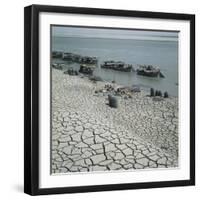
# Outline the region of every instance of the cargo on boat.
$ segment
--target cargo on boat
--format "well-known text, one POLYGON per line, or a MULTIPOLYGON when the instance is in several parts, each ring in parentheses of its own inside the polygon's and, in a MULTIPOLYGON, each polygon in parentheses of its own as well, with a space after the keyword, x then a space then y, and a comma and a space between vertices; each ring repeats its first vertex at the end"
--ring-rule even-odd
POLYGON ((157 76, 164 78, 164 76, 160 71, 160 69, 151 65, 140 65, 138 69, 136 70, 138 75, 141 75, 151 77, 159 77, 157 76))
POLYGON ((132 66, 133 65, 127 64, 123 63, 125 62, 117 61, 105 61, 102 65, 101 63, 101 68, 110 69, 120 71, 127 72, 131 72, 132 66))

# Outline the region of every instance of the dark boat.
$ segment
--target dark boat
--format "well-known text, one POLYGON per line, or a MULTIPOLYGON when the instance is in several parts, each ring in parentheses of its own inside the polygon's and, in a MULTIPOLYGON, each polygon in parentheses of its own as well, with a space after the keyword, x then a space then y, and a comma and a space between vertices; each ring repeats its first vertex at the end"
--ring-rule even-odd
POLYGON ((140 75, 151 77, 156 77, 160 76, 160 72, 161 73, 159 68, 157 68, 151 65, 140 65, 138 69, 137 70, 137 74, 140 75))
POLYGON ((89 66, 85 64, 81 64, 80 67, 79 72, 85 74, 89 75, 93 75, 93 73, 95 66, 89 66))
POLYGON ((64 52, 62 56, 62 59, 65 60, 73 62, 78 62, 78 64, 81 60, 81 56, 77 54, 72 53, 64 52))
POLYGON ((110 69, 118 71, 129 72, 131 72, 132 66, 133 65, 127 64, 123 63, 125 62, 117 61, 118 62, 114 61, 105 61, 102 65, 101 63, 101 68, 110 69))
POLYGON ((63 54, 63 52, 59 51, 53 51, 52 54, 52 58, 62 58, 63 54))
POLYGON ((64 52, 62 56, 62 59, 65 60, 73 62, 75 62, 83 64, 97 64, 98 61, 96 57, 82 56, 81 55, 67 52, 64 52))
POLYGON ((98 61, 96 57, 92 57, 85 56, 81 57, 80 62, 83 64, 97 64, 98 61))

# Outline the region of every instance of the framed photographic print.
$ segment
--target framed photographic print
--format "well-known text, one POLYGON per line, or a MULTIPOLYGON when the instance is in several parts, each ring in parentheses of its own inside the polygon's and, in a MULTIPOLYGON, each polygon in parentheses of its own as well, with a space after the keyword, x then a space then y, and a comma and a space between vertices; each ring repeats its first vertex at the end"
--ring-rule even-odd
POLYGON ((183 14, 101 9, 91 8, 32 5, 25 8, 25 27, 24 31, 25 39, 25 83, 24 156, 24 192, 33 195, 84 192, 116 190, 148 188, 195 185, 195 16, 190 14, 183 14))

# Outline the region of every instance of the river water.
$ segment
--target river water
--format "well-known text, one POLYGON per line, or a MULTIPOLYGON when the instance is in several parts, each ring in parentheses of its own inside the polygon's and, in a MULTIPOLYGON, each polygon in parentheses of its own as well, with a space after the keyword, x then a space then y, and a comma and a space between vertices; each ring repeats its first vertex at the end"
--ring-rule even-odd
MULTIPOLYGON (((160 90, 163 92, 168 91, 169 94, 173 96, 178 96, 178 42, 176 41, 143 40, 129 39, 88 38, 74 37, 62 37, 52 36, 52 50, 62 51, 80 54, 80 55, 85 56, 94 56, 98 57, 98 67, 95 69, 94 74, 99 76, 108 81, 114 81, 119 84, 127 86, 137 85, 144 89, 148 90, 152 87, 160 90), (132 64, 136 69, 138 64, 142 64, 153 65, 159 67, 165 78, 153 78, 142 76, 137 75, 136 72, 122 72, 106 69, 101 69, 100 66, 101 63, 107 60, 123 61, 128 64, 132 64)), ((68 66, 78 69, 80 65, 75 63, 70 63, 66 61, 55 59, 54 61, 68 64, 68 66)))

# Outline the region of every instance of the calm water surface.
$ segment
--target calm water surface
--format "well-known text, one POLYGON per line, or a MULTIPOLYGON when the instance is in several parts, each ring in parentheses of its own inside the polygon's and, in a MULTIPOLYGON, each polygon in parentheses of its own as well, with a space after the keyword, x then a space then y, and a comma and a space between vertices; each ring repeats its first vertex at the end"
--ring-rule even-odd
MULTIPOLYGON (((177 87, 178 79, 178 42, 174 41, 160 41, 144 40, 124 39, 84 38, 62 37, 57 37, 53 36, 52 39, 52 50, 58 50, 75 53, 85 56, 94 56, 98 57, 98 67, 95 69, 94 74, 100 76, 107 81, 112 81, 114 80, 118 83, 127 86, 138 85, 144 89, 148 90, 152 87, 160 90, 163 92, 168 91, 170 95, 178 96, 178 85, 177 87), (147 64, 157 66, 161 69, 161 71, 165 76, 165 78, 153 78, 142 76, 136 75, 136 72, 120 72, 106 69, 102 69, 99 67, 102 62, 108 60, 123 61, 128 64, 132 64, 136 68, 138 64, 147 64)), ((79 69, 79 64, 71 63, 61 60, 57 60, 55 61, 65 63, 69 66, 79 69)))

